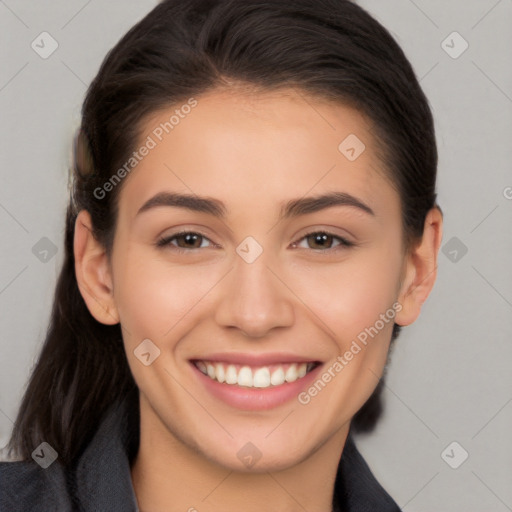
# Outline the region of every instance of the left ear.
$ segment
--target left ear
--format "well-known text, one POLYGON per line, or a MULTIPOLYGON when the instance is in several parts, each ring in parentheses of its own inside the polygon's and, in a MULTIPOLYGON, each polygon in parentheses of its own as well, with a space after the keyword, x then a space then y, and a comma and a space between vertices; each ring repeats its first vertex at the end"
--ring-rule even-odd
POLYGON ((437 206, 428 211, 425 221, 424 231, 421 241, 409 251, 403 274, 402 284, 399 293, 398 302, 402 305, 402 309, 396 314, 395 323, 404 326, 412 324, 418 317, 422 306, 433 288, 437 275, 437 258, 442 238, 443 218, 441 210, 437 206))

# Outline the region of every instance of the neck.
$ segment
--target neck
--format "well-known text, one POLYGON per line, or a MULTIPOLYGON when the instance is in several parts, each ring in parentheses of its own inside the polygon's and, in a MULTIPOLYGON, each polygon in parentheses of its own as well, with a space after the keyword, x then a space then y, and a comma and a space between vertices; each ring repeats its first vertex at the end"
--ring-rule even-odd
POLYGON ((247 512, 258 512, 263 509, 268 512, 301 512, 305 511, 331 512, 335 479, 339 461, 348 432, 348 425, 337 431, 322 446, 316 447, 309 455, 290 467, 276 471, 252 472, 236 472, 205 457, 203 453, 183 442, 168 430, 141 395, 140 446, 131 470, 132 481, 140 512, 170 510, 194 512, 233 512, 243 510, 247 512))

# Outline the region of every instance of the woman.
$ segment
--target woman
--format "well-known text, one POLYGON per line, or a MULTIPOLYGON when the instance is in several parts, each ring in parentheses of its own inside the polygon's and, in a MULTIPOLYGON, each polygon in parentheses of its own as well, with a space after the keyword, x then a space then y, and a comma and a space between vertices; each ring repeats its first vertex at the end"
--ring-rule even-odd
POLYGON ((9 446, 19 461, 0 464, 2 510, 278 511, 396 511, 399 507, 377 482, 353 443, 353 431, 371 431, 381 414, 380 392, 390 349, 401 328, 415 321, 435 282, 437 256, 442 234, 442 215, 435 198, 437 154, 431 110, 409 63, 389 33, 361 8, 347 0, 189 0, 165 0, 127 33, 107 56, 86 97, 76 142, 72 192, 66 220, 66 256, 58 284, 47 338, 26 390, 9 446))

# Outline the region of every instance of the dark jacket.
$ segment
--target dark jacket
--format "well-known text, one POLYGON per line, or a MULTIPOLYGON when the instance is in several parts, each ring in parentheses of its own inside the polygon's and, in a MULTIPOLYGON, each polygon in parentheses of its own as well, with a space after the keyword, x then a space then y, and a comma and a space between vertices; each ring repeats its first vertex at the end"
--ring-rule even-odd
MULTIPOLYGON (((130 463, 132 459, 134 435, 127 427, 128 420, 126 401, 121 403, 119 408, 113 406, 72 469, 66 471, 56 460, 45 469, 33 460, 0 463, 0 512, 65 512, 69 511, 92 512, 126 512, 139 511, 131 480, 130 463)), ((334 510, 340 512, 400 512, 399 508, 376 480, 354 444, 351 433, 348 435, 338 469, 335 486, 334 510)), ((44 450, 37 452, 42 461, 48 456, 44 450)))

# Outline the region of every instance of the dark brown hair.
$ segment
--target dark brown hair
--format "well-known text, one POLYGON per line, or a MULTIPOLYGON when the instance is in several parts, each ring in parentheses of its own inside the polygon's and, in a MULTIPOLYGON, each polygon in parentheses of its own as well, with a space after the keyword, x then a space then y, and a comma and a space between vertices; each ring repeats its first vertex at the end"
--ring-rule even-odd
MULTIPOLYGON (((96 321, 89 312, 77 286, 73 246, 75 220, 79 210, 86 209, 91 213, 94 235, 110 254, 115 229, 120 185, 100 199, 94 191, 103 186, 126 161, 137 146, 143 121, 151 114, 216 88, 236 84, 254 91, 293 87, 302 92, 353 106, 372 121, 374 134, 380 149, 384 172, 401 197, 404 248, 421 239, 426 213, 436 205, 437 152, 432 115, 426 98, 404 53, 386 29, 360 7, 349 0, 164 0, 130 30, 108 54, 87 92, 82 111, 82 122, 76 141, 70 202, 66 214, 65 258, 56 288, 52 312, 45 342, 29 380, 8 447, 27 460, 36 446, 45 440, 56 449, 63 464, 72 464, 93 435, 106 411, 116 400, 132 396, 135 423, 138 416, 137 390, 123 349, 121 325, 107 326, 96 321)), ((351 422, 355 430, 370 431, 382 412, 381 395, 383 383, 382 378, 374 393, 351 422)), ((398 335, 401 327, 394 324, 392 342, 398 335)))

